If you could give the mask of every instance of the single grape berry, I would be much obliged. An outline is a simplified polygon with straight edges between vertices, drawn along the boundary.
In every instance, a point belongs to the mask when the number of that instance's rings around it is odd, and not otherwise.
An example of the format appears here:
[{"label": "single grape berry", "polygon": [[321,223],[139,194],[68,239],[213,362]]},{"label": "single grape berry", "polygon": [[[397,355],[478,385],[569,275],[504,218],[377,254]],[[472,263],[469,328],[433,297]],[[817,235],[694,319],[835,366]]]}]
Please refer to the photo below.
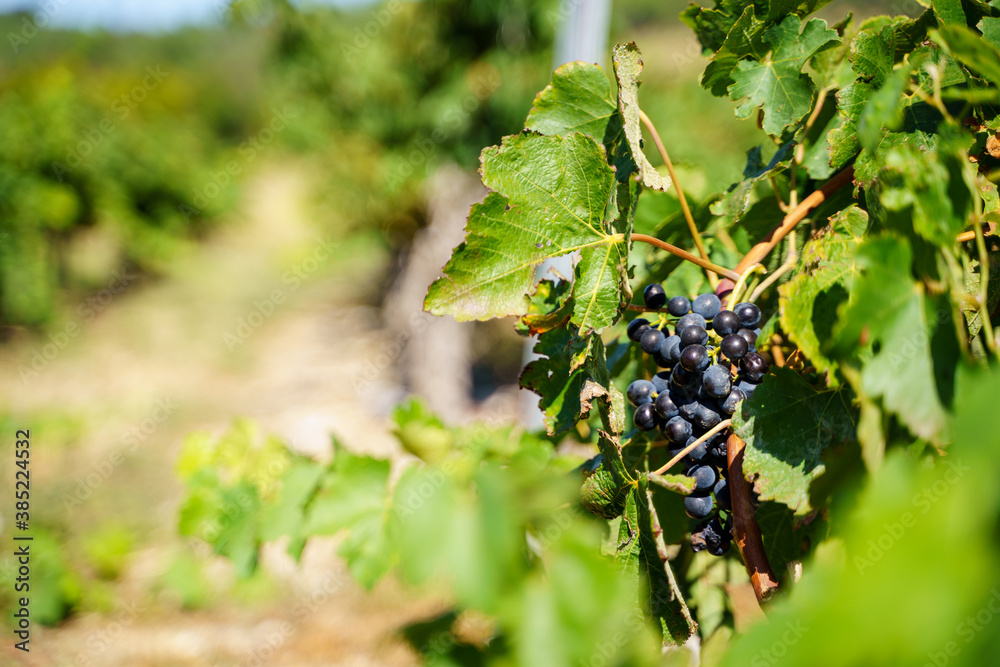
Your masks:
[{"label": "single grape berry", "polygon": [[651,328],[644,332],[640,340],[640,345],[644,352],[648,354],[654,354],[665,337],[662,331],[654,328]]},{"label": "single grape berry", "polygon": [[696,388],[699,377],[698,373],[689,371],[680,364],[676,364],[671,373],[671,384],[676,388],[687,391]]},{"label": "single grape berry", "polygon": [[644,403],[636,408],[634,416],[634,422],[636,427],[643,431],[649,431],[655,429],[657,424],[656,414],[652,403]]},{"label": "single grape berry", "polygon": [[703,403],[699,402],[696,407],[693,422],[695,426],[704,431],[710,430],[721,422],[722,418],[718,411]]},{"label": "single grape berry", "polygon": [[716,470],[711,465],[696,465],[687,471],[685,474],[695,480],[694,493],[706,492],[710,492],[717,483],[718,477]]},{"label": "single grape berry", "polygon": [[748,349],[755,346],[759,330],[753,330],[745,328],[742,328],[736,333],[741,337],[748,343]]},{"label": "single grape berry", "polygon": [[705,347],[701,345],[690,345],[681,351],[680,365],[686,370],[693,373],[702,371],[709,366],[709,358]]},{"label": "single grape berry", "polygon": [[670,373],[666,371],[662,371],[652,376],[651,381],[657,393],[662,393],[668,391],[669,387]]},{"label": "single grape berry", "polygon": [[704,329],[707,329],[707,320],[699,314],[693,313],[689,313],[679,319],[676,325],[676,332],[679,336],[684,330],[690,326],[698,326]]},{"label": "single grape berry", "polygon": [[659,284],[653,283],[646,287],[643,294],[645,306],[650,309],[660,309],[666,304],[667,298],[663,287]]},{"label": "single grape berry", "polygon": [[747,380],[756,383],[760,382],[769,369],[769,364],[760,354],[755,351],[750,351],[740,362],[740,368],[743,375]]},{"label": "single grape berry", "polygon": [[746,340],[737,333],[733,333],[725,336],[722,340],[720,345],[722,353],[730,360],[736,362],[743,358],[749,350],[749,346]]},{"label": "single grape berry", "polygon": [[681,351],[681,338],[675,334],[664,338],[658,350],[659,354],[665,359],[671,362],[675,363],[679,360]]},{"label": "single grape berry", "polygon": [[724,336],[735,333],[740,329],[740,322],[738,317],[734,312],[727,310],[722,310],[717,313],[713,319],[713,328],[720,336]]},{"label": "single grape berry", "polygon": [[[692,462],[700,462],[706,459],[708,451],[708,447],[706,442],[702,442],[689,452],[687,456]],[[688,438],[685,444],[685,447],[692,444],[697,440],[693,436]]]},{"label": "single grape berry", "polygon": [[702,377],[702,386],[706,393],[715,398],[722,398],[728,396],[732,383],[732,375],[728,369],[718,364],[714,364],[705,370]]},{"label": "single grape berry", "polygon": [[760,309],[754,304],[746,302],[738,303],[733,310],[738,315],[742,327],[753,329],[759,324],[761,317]]},{"label": "single grape berry", "polygon": [[681,394],[675,395],[675,403],[678,407],[680,415],[686,420],[693,423],[697,410],[698,403],[697,398]]},{"label": "single grape berry", "polygon": [[740,390],[744,395],[745,398],[750,398],[759,384],[758,382],[751,382],[745,379],[744,379],[737,383],[736,388]]},{"label": "single grape berry", "polygon": [[689,300],[685,297],[681,296],[675,296],[668,301],[667,308],[669,314],[676,317],[680,317],[687,314],[690,310],[691,305]]},{"label": "single grape berry", "polygon": [[711,320],[719,311],[721,307],[721,301],[713,292],[700,295],[694,299],[691,306],[692,312],[700,315],[707,320]]},{"label": "single grape berry", "polygon": [[687,496],[684,501],[685,512],[691,519],[704,519],[712,513],[714,503],[711,495],[705,495],[703,496]]},{"label": "single grape berry", "polygon": [[720,401],[720,408],[723,413],[730,416],[734,414],[740,401],[746,398],[746,395],[739,386],[734,386],[724,400]]},{"label": "single grape berry", "polygon": [[705,329],[696,325],[691,325],[684,329],[679,336],[680,345],[681,349],[695,344],[704,346],[708,340],[708,335]]},{"label": "single grape berry", "polygon": [[654,407],[658,415],[662,420],[667,421],[678,415],[679,411],[677,406],[668,392],[665,391],[658,394],[654,403]]},{"label": "single grape berry", "polygon": [[670,442],[677,443],[684,443],[691,437],[692,431],[692,427],[690,423],[679,416],[675,416],[668,421],[662,430],[664,435]]},{"label": "single grape berry", "polygon": [[632,382],[627,388],[626,395],[630,403],[634,406],[638,406],[643,404],[653,402],[652,394],[656,392],[656,388],[652,382],[641,379]]},{"label": "single grape berry", "polygon": [[641,318],[637,318],[628,324],[627,331],[627,335],[629,339],[638,343],[642,336],[650,327],[648,320]]}]

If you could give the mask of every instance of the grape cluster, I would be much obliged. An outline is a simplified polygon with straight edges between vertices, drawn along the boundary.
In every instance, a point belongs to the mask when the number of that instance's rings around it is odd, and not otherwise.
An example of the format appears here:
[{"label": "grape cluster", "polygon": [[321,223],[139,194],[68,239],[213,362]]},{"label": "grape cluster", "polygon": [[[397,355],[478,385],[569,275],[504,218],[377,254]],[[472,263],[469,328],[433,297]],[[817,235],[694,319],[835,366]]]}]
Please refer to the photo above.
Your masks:
[{"label": "grape cluster", "polygon": [[[661,370],[649,380],[641,379],[632,382],[627,389],[627,398],[634,407],[634,425],[642,431],[659,430],[668,443],[671,458],[734,413],[740,401],[751,396],[769,369],[768,363],[756,350],[761,312],[755,304],[743,302],[730,309],[723,309],[720,299],[713,293],[701,294],[692,301],[682,296],[668,298],[661,284],[649,284],[644,291],[645,306],[651,311],[661,311],[656,323],[639,317],[628,324],[627,336],[649,354]],[[730,548],[731,506],[727,476],[727,428],[690,451],[683,460],[686,475],[695,480],[695,490],[684,501],[687,516],[702,522],[693,531],[691,542],[694,551],[706,549],[714,555],[722,556]]]}]

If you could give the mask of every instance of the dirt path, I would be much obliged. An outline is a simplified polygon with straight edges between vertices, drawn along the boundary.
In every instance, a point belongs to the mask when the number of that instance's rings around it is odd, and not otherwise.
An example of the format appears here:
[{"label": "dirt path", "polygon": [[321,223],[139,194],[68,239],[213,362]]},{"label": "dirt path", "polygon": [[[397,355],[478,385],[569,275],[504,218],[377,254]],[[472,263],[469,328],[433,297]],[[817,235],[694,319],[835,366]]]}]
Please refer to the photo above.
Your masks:
[{"label": "dirt path", "polygon": [[[54,341],[14,341],[0,361],[0,403],[15,424],[33,424],[33,478],[42,521],[65,531],[66,552],[79,554],[79,542],[100,525],[118,521],[140,536],[106,611],[81,613],[57,628],[36,628],[30,660],[7,652],[6,659],[29,665],[416,665],[417,657],[392,633],[401,623],[431,613],[440,604],[410,597],[389,582],[367,597],[344,574],[330,541],[316,541],[297,568],[275,548],[266,560],[271,582],[262,602],[242,603],[225,596],[196,611],[182,612],[157,583],[178,551],[192,548],[176,537],[176,511],[181,487],[171,469],[183,435],[195,429],[222,431],[234,416],[248,416],[305,452],[327,456],[331,433],[353,448],[389,456],[398,453],[383,416],[400,394],[392,367],[393,349],[379,334],[377,312],[350,300],[359,285],[375,278],[385,259],[375,244],[355,239],[345,243],[323,237],[313,229],[303,205],[307,181],[297,168],[272,167],[246,186],[246,203],[227,229],[171,267],[169,275],[156,283],[137,284],[101,305],[99,315],[90,322],[71,306],[66,324],[80,327],[62,350]],[[227,565],[203,554],[211,564],[210,579],[216,582],[232,578]]]}]

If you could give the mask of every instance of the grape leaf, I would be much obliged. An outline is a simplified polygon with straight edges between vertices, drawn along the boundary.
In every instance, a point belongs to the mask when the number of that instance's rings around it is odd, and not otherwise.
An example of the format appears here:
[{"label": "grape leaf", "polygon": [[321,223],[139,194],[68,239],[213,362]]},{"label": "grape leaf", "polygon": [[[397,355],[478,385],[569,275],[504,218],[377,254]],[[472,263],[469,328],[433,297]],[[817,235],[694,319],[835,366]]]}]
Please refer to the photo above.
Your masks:
[{"label": "grape leaf", "polygon": [[577,252],[581,255],[575,272],[573,321],[585,332],[602,329],[616,321],[622,298],[622,283],[627,255],[623,234],[608,234],[604,222],[614,183],[614,173],[605,158],[604,148],[586,135],[575,133],[565,137],[524,134],[505,138],[501,146],[484,149],[481,157],[483,182],[493,190],[482,203],[472,206],[465,241],[455,249],[441,277],[429,287],[424,309],[436,315],[450,314],[462,320],[527,314],[536,266],[545,259]]},{"label": "grape leaf", "polygon": [[581,417],[582,408],[581,395],[585,383],[591,376],[583,364],[592,351],[592,338],[580,337],[575,326],[567,325],[541,334],[532,352],[543,357],[529,362],[522,371],[519,380],[521,386],[540,395],[541,399],[539,404],[547,431],[551,436],[572,428]]},{"label": "grape leaf", "polygon": [[764,116],[762,127],[769,135],[780,136],[784,128],[801,120],[811,109],[815,87],[810,77],[801,70],[807,60],[822,49],[839,41],[836,31],[827,28],[824,20],[810,19],[803,28],[799,16],[791,15],[778,24],[765,29],[763,40],[772,50],[771,57],[762,61],[741,60],[732,75],[734,82],[728,89],[731,99],[740,102],[736,109],[736,116],[742,119],[749,118],[757,108],[762,108]]},{"label": "grape leaf", "polygon": [[756,18],[752,4],[745,9],[730,30],[723,43],[713,56],[701,78],[701,85],[718,97],[726,97],[728,87],[734,83],[731,74],[741,58],[749,56],[760,61],[766,54],[768,49],[763,42],[762,37],[766,23]]},{"label": "grape leaf", "polygon": [[829,227],[821,231],[808,242],[802,251],[800,272],[791,280],[779,287],[779,313],[782,328],[820,372],[832,371],[837,364],[823,352],[823,341],[828,338],[837,320],[837,306],[847,299],[850,280],[857,271],[855,256],[858,247],[868,226],[868,213],[853,205],[831,219]]},{"label": "grape leaf", "polygon": [[[923,284],[910,277],[913,255],[908,239],[887,234],[869,239],[859,248],[857,257],[862,273],[853,283],[850,304],[842,314],[834,335],[838,353],[861,357],[863,361],[860,379],[864,393],[871,398],[881,398],[885,409],[896,414],[915,435],[933,442],[944,442],[947,413],[946,404],[950,403],[954,387],[954,368],[958,361],[957,343],[949,303],[925,296]],[[869,356],[867,344],[878,344]]]},{"label": "grape leaf", "polygon": [[618,102],[627,141],[644,186],[656,190],[666,192],[671,184],[669,178],[661,175],[655,170],[642,150],[642,145],[638,98],[638,78],[642,71],[643,65],[640,52],[633,41],[632,43],[616,45],[613,51],[614,68],[619,87],[619,97]]},{"label": "grape leaf", "polygon": [[965,27],[963,19],[962,25],[951,25],[941,26],[935,36],[936,40],[947,48],[952,55],[968,67],[982,75],[993,85],[1000,86],[1000,49]]},{"label": "grape leaf", "polygon": [[337,552],[346,559],[350,571],[357,581],[369,589],[393,565],[396,555],[390,536],[391,515],[388,509],[388,483],[390,468],[389,461],[354,454],[335,443],[333,461],[308,509],[302,532],[307,535],[332,535],[344,530],[350,531]]},{"label": "grape leaf", "polygon": [[580,62],[571,62],[563,65],[554,71],[550,84],[537,94],[525,124],[525,128],[546,135],[563,135],[573,132],[580,132],[591,136],[599,142],[605,142],[607,133],[616,134],[620,129],[616,116],[617,104],[609,81],[604,71],[597,65]]},{"label": "grape leaf", "polygon": [[531,303],[527,312],[514,327],[522,335],[536,335],[561,326],[568,321],[572,313],[572,302],[569,297],[572,285],[568,280],[556,280],[542,279],[538,284],[531,298]]},{"label": "grape leaf", "polygon": [[817,390],[793,371],[775,367],[772,372],[733,417],[734,430],[746,443],[743,470],[748,479],[753,481],[761,500],[772,500],[785,504],[799,516],[809,513],[809,484],[825,470],[821,457],[824,449],[854,440],[857,417],[848,388]]},{"label": "grape leaf", "polygon": [[642,479],[629,492],[619,529],[618,545],[615,560],[617,567],[628,576],[642,583],[642,591],[647,597],[639,603],[651,618],[656,619],[665,645],[682,645],[697,629],[674,578],[665,554],[661,555],[654,532],[646,481]]},{"label": "grape leaf", "polygon": [[[776,175],[784,170],[793,155],[793,142],[787,142],[778,149],[767,163],[763,162],[761,146],[756,146],[747,151],[747,159],[743,172],[743,180],[733,185],[728,192],[711,205],[711,212],[726,222],[728,227],[740,219],[750,206],[752,194],[757,183],[766,178]],[[771,221],[768,225],[773,226],[775,221]]]}]

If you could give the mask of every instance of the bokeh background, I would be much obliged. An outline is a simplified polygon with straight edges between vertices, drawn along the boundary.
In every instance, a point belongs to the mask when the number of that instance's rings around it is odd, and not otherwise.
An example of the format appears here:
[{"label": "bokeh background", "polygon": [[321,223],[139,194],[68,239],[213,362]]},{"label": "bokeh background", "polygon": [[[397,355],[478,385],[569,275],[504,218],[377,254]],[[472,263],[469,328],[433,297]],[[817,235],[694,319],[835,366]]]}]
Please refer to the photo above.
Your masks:
[{"label": "bokeh background", "polygon": [[[695,197],[737,181],[757,128],[734,120],[731,103],[707,95],[696,82],[705,63],[694,35],[676,19],[685,2],[614,0],[597,28],[575,39],[567,17],[588,2],[447,0],[302,4],[276,0],[99,1],[0,2],[0,220],[0,432],[30,427],[32,438],[32,524],[36,542],[33,653],[17,656],[5,640],[0,659],[30,665],[251,665],[260,639],[292,622],[296,639],[255,664],[420,665],[421,659],[395,630],[440,608],[441,601],[386,580],[366,595],[343,574],[334,539],[313,541],[297,565],[276,547],[251,577],[238,577],[231,562],[177,531],[183,489],[174,465],[188,434],[239,430],[256,443],[273,434],[301,453],[328,457],[331,434],[353,450],[393,457],[402,453],[387,420],[395,404],[415,393],[449,423],[534,421],[531,403],[515,386],[526,348],[508,322],[458,324],[421,314],[423,293],[460,239],[468,206],[484,195],[475,171],[480,150],[519,130],[535,94],[545,86],[567,45],[607,47],[617,41],[636,41],[644,51],[644,102]],[[2,511],[4,543],[12,532],[6,499]],[[0,560],[4,583],[13,570],[6,548]],[[12,605],[10,586],[0,587],[0,609]],[[4,455],[0,470],[10,480],[12,457]]]}]

